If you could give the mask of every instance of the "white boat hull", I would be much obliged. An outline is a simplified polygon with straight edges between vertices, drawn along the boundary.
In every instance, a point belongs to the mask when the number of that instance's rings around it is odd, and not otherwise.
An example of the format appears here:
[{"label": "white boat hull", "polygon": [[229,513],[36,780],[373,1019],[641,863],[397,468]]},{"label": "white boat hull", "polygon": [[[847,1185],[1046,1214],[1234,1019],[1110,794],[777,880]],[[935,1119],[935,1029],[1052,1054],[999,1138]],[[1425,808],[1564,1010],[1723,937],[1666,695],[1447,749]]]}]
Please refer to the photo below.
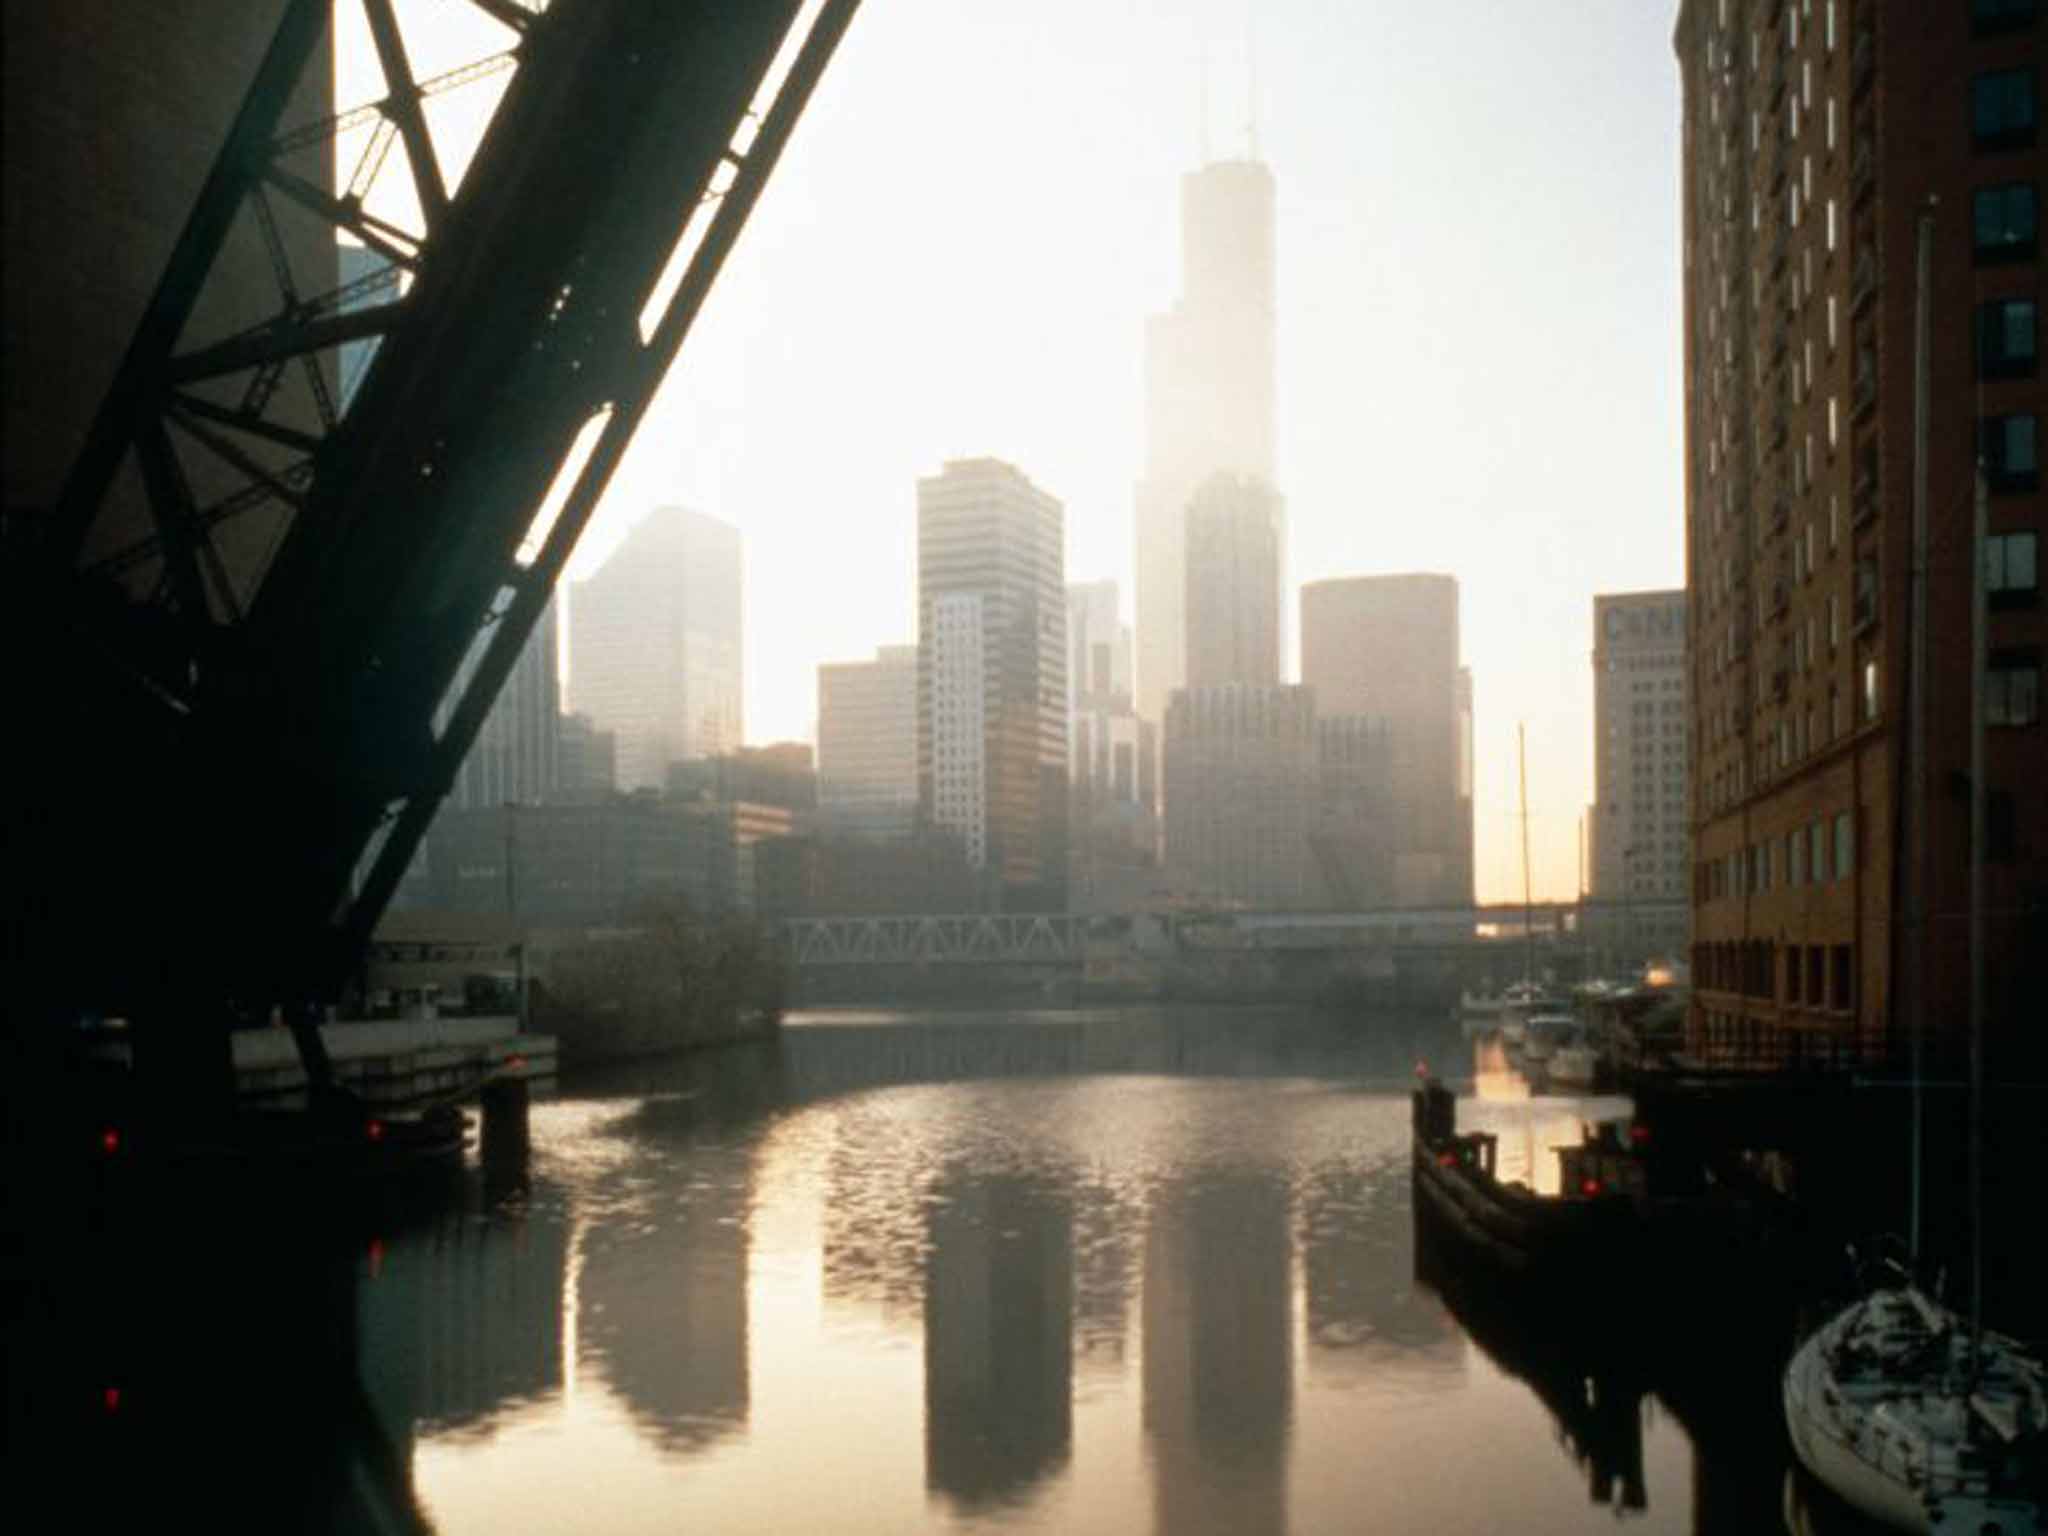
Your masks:
[{"label": "white boat hull", "polygon": [[1547,1068],[1550,1083],[1556,1087],[1589,1089],[1596,1085],[1599,1057],[1594,1050],[1580,1046],[1559,1047],[1550,1057]]},{"label": "white boat hull", "polygon": [[1851,1307],[1803,1342],[1786,1369],[1782,1383],[1786,1424],[1795,1455],[1813,1476],[1858,1512],[1892,1530],[1923,1536],[2039,1536],[2043,1529],[2038,1504],[2014,1490],[1995,1486],[1983,1460],[1966,1463],[1960,1458],[1969,1411],[1941,1371],[1902,1371],[1893,1379],[1839,1379],[1832,1363],[1859,1307]]}]

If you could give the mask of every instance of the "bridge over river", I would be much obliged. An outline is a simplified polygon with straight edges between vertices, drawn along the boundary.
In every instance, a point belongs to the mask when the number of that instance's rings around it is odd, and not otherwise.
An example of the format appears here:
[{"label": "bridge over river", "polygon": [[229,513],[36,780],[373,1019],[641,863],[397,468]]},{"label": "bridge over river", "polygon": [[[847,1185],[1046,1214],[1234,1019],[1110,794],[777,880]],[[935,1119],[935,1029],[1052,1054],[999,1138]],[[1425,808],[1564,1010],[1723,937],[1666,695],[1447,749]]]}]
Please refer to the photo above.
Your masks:
[{"label": "bridge over river", "polygon": [[1500,983],[1533,967],[1575,974],[1598,970],[1619,950],[1635,961],[1649,953],[1648,936],[1685,919],[1681,901],[1443,907],[1357,912],[1172,911],[1109,916],[1029,913],[800,917],[779,922],[804,998],[870,994],[880,984],[983,989],[1010,984],[1107,996],[1305,997],[1337,991],[1409,1006],[1447,1000],[1461,988]]}]

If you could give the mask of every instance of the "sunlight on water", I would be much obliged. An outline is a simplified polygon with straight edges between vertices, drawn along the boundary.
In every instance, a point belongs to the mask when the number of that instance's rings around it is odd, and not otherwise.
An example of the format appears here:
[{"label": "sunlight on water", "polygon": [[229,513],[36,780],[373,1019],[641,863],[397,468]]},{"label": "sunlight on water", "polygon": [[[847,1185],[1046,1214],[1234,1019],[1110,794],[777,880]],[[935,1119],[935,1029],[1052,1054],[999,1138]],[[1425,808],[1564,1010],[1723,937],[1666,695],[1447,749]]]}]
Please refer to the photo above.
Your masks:
[{"label": "sunlight on water", "polygon": [[[1415,1043],[1239,1012],[1179,1021],[1110,1015],[956,1018],[912,1024],[837,1016],[829,1028],[798,1028],[753,1061],[649,1066],[615,1093],[536,1106],[532,1183],[518,1207],[394,1240],[361,1297],[366,1383],[410,1441],[413,1488],[440,1532],[1013,1530],[1074,1532],[1579,1531],[1610,1526],[1627,1485],[1647,1496],[1639,1529],[1690,1531],[1697,1469],[1687,1433],[1636,1386],[1590,1428],[1585,1405],[1610,1389],[1495,1330],[1482,1345],[1414,1269],[1407,1097]],[[1540,1172],[1595,1104],[1481,1090],[1467,1117],[1502,1136],[1502,1158]]]}]

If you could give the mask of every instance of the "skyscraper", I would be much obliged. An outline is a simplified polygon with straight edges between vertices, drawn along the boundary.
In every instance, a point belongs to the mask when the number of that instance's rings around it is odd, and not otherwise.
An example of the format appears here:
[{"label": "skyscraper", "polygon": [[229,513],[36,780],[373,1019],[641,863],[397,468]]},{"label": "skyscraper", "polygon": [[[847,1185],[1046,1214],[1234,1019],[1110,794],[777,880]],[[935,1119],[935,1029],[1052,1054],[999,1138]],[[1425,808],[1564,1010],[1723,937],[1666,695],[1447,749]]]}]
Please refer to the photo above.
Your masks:
[{"label": "skyscraper", "polygon": [[[2038,946],[2048,905],[2048,817],[2039,685],[2048,625],[2040,602],[2039,335],[2041,9],[2032,3],[1793,5],[1688,0],[1674,34],[1684,91],[1687,589],[1691,644],[1693,1048],[1711,1058],[1763,1040],[1774,1053],[1875,1051],[1902,1037],[1924,999],[1930,1029],[1953,1028],[1969,994],[1972,698],[1984,703],[1989,1044],[2016,1042],[2039,1013],[2026,946]],[[1980,457],[1989,536],[1979,556],[1989,592],[1985,667],[1973,660],[1971,529]],[[1916,485],[1929,529],[1924,627],[1913,616]],[[1924,453],[1916,451],[1916,335],[1927,334]],[[1919,308],[1922,214],[1927,217],[1926,311]],[[1916,702],[1911,681],[1916,648],[1924,655],[1926,686]]]},{"label": "skyscraper", "polygon": [[1146,448],[1144,473],[1136,492],[1136,588],[1139,713],[1154,722],[1163,718],[1169,693],[1187,681],[1184,547],[1185,513],[1196,490],[1219,469],[1274,482],[1275,308],[1274,182],[1268,167],[1254,160],[1211,164],[1182,178],[1182,297],[1171,310],[1148,320],[1146,331]]},{"label": "skyscraper", "polygon": [[1255,478],[1220,471],[1206,479],[1189,502],[1185,518],[1186,683],[1193,688],[1233,684],[1272,686],[1280,682],[1280,620],[1282,593],[1282,502],[1271,488]]},{"label": "skyscraper", "polygon": [[825,664],[818,668],[818,799],[821,823],[830,830],[864,838],[907,837],[914,828],[918,797],[917,750],[917,699],[918,651],[915,644],[879,647],[872,661]]},{"label": "skyscraper", "polygon": [[1302,675],[1324,717],[1371,716],[1385,722],[1391,759],[1388,787],[1397,824],[1393,847],[1393,898],[1397,905],[1467,905],[1473,900],[1469,739],[1469,679],[1460,673],[1457,583],[1451,576],[1422,574],[1347,578],[1311,583],[1302,588]]},{"label": "skyscraper", "polygon": [[1121,620],[1119,587],[1113,579],[1067,586],[1068,686],[1070,709],[1079,708],[1085,698],[1132,697],[1133,683],[1132,632]]},{"label": "skyscraper", "polygon": [[988,900],[1008,910],[1062,910],[1065,904],[1068,821],[1067,700],[1063,508],[1014,467],[993,459],[951,460],[939,475],[919,481],[918,781],[921,814],[926,823],[956,833],[987,882]]},{"label": "skyscraper", "polygon": [[664,787],[670,762],[736,750],[742,739],[741,538],[735,527],[681,507],[664,505],[650,513],[595,574],[571,588],[569,689],[573,706],[616,737],[617,786],[622,790]]},{"label": "skyscraper", "polygon": [[1303,910],[1328,904],[1315,862],[1312,838],[1318,828],[1318,739],[1314,696],[1302,686],[1228,684],[1175,690],[1165,720],[1165,835],[1167,864],[1178,891],[1202,900],[1223,899],[1256,909]]},{"label": "skyscraper", "polygon": [[1625,964],[1681,951],[1687,936],[1683,918],[1675,924],[1633,911],[1636,901],[1684,901],[1689,883],[1689,817],[1686,790],[1687,732],[1685,595],[1682,590],[1596,596],[1594,600],[1594,807],[1588,826],[1589,892],[1595,903],[1620,910],[1602,912],[1595,937]]},{"label": "skyscraper", "polygon": [[446,803],[456,810],[476,809],[512,803],[535,804],[555,798],[561,785],[561,702],[558,675],[558,599],[551,597],[496,697],[457,775]]},{"label": "skyscraper", "polygon": [[1100,909],[1131,893],[1131,881],[1118,882],[1118,872],[1149,867],[1157,858],[1160,773],[1158,727],[1137,715],[1132,690],[1132,631],[1121,623],[1118,583],[1104,581],[1068,586],[1069,730],[1073,866],[1070,878],[1074,910]]}]

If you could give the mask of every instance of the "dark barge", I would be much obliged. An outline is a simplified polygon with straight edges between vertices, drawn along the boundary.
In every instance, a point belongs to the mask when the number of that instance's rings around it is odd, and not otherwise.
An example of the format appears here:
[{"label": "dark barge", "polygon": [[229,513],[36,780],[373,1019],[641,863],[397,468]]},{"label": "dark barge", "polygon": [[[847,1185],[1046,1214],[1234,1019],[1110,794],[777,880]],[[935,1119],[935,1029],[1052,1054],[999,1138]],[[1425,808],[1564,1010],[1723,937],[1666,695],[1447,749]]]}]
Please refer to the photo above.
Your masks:
[{"label": "dark barge", "polygon": [[1611,1126],[1590,1131],[1581,1146],[1561,1149],[1561,1194],[1544,1197],[1520,1182],[1504,1182],[1496,1175],[1497,1138],[1486,1132],[1458,1133],[1455,1093],[1438,1079],[1426,1078],[1413,1091],[1414,1175],[1417,1217],[1431,1216],[1493,1267],[1530,1282],[1568,1286],[1606,1271],[1641,1236],[1639,1214],[1645,1195],[1643,1164]]}]

